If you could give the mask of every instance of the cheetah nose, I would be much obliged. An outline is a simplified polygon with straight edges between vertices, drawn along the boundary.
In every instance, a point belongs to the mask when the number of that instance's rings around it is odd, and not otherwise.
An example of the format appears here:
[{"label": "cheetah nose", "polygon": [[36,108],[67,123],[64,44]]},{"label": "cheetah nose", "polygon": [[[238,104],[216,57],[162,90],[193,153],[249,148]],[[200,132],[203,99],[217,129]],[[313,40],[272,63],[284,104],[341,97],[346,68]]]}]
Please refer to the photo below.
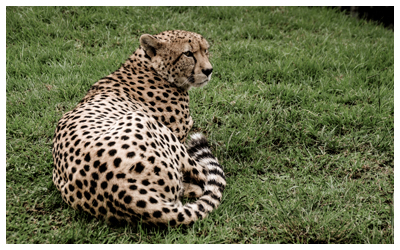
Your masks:
[{"label": "cheetah nose", "polygon": [[211,68],[207,69],[202,69],[202,72],[207,76],[208,76],[212,73],[213,69],[214,68]]}]

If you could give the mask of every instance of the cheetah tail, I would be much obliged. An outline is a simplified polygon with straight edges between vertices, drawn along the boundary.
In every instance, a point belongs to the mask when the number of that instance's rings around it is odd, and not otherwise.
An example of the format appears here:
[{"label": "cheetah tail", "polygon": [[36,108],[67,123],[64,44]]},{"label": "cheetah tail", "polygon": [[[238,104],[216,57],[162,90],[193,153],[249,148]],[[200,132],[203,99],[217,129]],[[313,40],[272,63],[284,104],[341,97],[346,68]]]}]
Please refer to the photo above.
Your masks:
[{"label": "cheetah tail", "polygon": [[190,225],[195,221],[206,217],[212,210],[217,208],[221,201],[223,191],[226,185],[225,176],[221,166],[211,152],[206,138],[202,134],[198,133],[193,135],[192,135],[187,147],[188,153],[197,163],[208,170],[207,179],[204,188],[203,195],[198,198],[195,202],[183,205],[180,201],[176,203],[164,203],[163,213],[160,211],[155,211],[153,215],[156,219],[158,225],[164,224],[168,224],[171,226],[177,226],[181,224]]},{"label": "cheetah tail", "polygon": [[[221,201],[222,193],[225,189],[226,183],[224,172],[222,167],[212,153],[209,147],[207,140],[203,134],[199,133],[192,134],[188,144],[188,154],[199,164],[208,170],[207,179],[205,186],[203,195],[195,202],[183,205],[184,211],[187,212],[185,209],[192,208],[198,219],[204,218],[210,212],[218,207]],[[179,217],[178,220],[179,223]]]}]

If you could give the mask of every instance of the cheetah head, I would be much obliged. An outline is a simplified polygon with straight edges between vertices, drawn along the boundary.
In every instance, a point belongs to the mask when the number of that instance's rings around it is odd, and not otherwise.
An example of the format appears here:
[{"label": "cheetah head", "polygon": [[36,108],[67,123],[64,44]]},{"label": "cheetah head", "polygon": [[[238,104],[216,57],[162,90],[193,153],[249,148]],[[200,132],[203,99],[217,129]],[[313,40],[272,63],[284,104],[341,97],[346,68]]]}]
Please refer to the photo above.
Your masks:
[{"label": "cheetah head", "polygon": [[191,87],[200,87],[205,85],[210,81],[213,68],[209,61],[209,52],[208,54],[209,44],[201,35],[195,33],[184,31],[167,31],[154,36],[147,34],[142,35],[140,38],[141,47],[150,58],[152,67],[154,68],[156,72],[169,82],[184,89],[188,89]]}]

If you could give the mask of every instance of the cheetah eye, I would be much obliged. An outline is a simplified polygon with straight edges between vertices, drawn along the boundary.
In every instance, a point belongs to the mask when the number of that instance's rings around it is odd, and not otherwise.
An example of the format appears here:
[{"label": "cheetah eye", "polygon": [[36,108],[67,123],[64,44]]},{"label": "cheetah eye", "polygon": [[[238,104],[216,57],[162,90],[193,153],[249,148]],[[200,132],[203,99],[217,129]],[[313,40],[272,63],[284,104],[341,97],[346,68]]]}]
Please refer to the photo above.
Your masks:
[{"label": "cheetah eye", "polygon": [[193,53],[189,51],[185,51],[187,52],[183,52],[184,55],[188,57],[193,57]]}]

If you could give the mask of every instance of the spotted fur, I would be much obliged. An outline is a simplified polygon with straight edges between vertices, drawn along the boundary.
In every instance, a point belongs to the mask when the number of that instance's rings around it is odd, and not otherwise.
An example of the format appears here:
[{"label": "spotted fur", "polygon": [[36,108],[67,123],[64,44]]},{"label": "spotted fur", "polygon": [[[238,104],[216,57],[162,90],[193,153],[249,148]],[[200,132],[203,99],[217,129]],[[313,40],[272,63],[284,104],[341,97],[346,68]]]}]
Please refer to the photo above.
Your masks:
[{"label": "spotted fur", "polygon": [[[204,86],[211,79],[212,67],[208,59],[209,44],[200,34],[184,31],[167,31],[154,36],[146,34],[141,36],[140,41],[141,45],[118,70],[95,83],[77,106],[62,117],[57,125],[53,141],[53,157],[54,161],[53,182],[61,193],[63,200],[75,209],[83,210],[97,217],[104,217],[111,222],[127,221],[133,223],[140,219],[149,224],[174,226],[182,224],[190,224],[198,219],[203,218],[220,204],[222,193],[226,184],[223,170],[210,150],[205,137],[200,134],[193,135],[185,147],[184,143],[193,123],[189,110],[189,100],[188,91],[190,87]],[[183,205],[180,200],[182,196],[199,198],[194,202]]]}]

